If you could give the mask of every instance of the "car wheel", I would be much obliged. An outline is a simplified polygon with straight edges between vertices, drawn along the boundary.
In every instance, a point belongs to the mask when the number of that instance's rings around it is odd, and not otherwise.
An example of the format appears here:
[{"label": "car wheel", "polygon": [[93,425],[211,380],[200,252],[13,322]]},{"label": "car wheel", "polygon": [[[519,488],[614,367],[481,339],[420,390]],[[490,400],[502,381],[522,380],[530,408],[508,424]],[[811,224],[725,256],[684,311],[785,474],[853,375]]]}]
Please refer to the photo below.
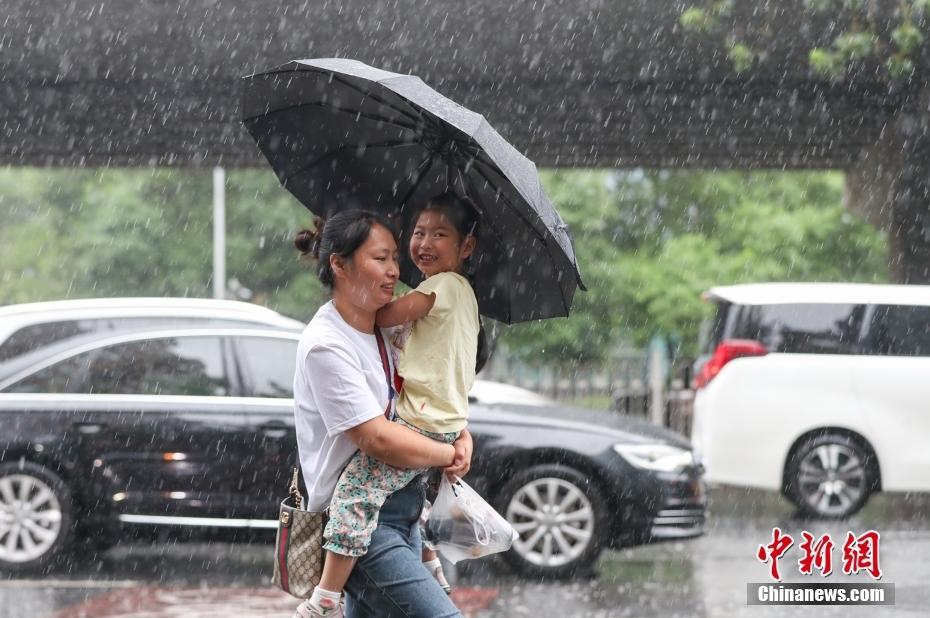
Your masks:
[{"label": "car wheel", "polygon": [[787,493],[803,515],[824,518],[845,518],[859,511],[868,500],[875,481],[872,454],[851,438],[840,434],[827,434],[812,438],[800,444],[791,456],[786,474]]},{"label": "car wheel", "polygon": [[590,566],[600,551],[599,542],[606,528],[606,507],[598,486],[587,477],[574,469],[560,465],[540,465],[522,471],[509,480],[500,491],[497,503],[498,510],[511,524],[520,536],[504,557],[518,571],[526,575],[560,577],[570,575]]},{"label": "car wheel", "polygon": [[58,476],[39,464],[25,463],[8,463],[0,465],[0,568],[10,571],[32,570],[45,566],[60,556],[70,541],[72,522],[72,507],[70,495],[66,485]]}]

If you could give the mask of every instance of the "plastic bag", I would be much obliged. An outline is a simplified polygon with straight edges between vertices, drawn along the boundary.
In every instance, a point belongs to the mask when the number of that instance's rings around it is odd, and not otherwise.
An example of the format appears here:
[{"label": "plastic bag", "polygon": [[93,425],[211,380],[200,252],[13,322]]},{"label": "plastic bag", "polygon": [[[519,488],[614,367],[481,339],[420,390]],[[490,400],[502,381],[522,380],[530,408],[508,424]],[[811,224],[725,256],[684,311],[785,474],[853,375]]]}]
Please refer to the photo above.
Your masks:
[{"label": "plastic bag", "polygon": [[440,487],[425,527],[427,540],[452,564],[464,559],[476,558],[508,550],[518,535],[509,523],[469,486],[456,476],[454,482],[450,482],[446,475],[442,475]]}]

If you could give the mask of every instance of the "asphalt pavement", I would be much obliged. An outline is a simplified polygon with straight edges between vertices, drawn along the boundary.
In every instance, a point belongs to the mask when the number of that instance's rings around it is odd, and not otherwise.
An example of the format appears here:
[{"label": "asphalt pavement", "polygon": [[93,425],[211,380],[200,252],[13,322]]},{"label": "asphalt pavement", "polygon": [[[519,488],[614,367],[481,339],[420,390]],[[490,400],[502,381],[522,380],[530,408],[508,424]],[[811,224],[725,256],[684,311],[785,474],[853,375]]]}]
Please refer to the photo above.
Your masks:
[{"label": "asphalt pavement", "polygon": [[[568,581],[540,581],[519,577],[493,560],[471,561],[457,572],[454,599],[466,616],[487,617],[521,616],[686,617],[927,616],[930,606],[930,495],[879,495],[855,518],[838,522],[799,519],[787,502],[773,493],[726,488],[712,489],[707,532],[700,538],[605,552],[591,574]],[[272,548],[265,540],[235,543],[165,539],[133,541],[100,553],[87,550],[39,578],[4,576],[0,581],[0,618],[114,618],[200,618],[224,616],[289,616],[297,601],[270,588]],[[769,566],[756,557],[759,546],[771,542],[773,526],[800,541],[803,530],[819,538],[827,532],[836,543],[833,573],[827,577],[799,573],[797,544],[779,562],[784,582],[876,582],[868,572],[850,576],[842,572],[842,544],[848,530],[858,536],[869,529],[880,532],[881,583],[895,584],[895,605],[890,607],[771,607],[747,606],[747,583],[770,581]]]}]

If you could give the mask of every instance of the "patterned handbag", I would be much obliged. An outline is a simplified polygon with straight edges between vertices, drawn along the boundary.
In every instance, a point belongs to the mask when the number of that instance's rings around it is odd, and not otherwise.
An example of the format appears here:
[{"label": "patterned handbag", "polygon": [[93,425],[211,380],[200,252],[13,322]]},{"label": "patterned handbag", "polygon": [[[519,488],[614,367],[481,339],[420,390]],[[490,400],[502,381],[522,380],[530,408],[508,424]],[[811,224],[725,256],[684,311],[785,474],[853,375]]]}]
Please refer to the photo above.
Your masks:
[{"label": "patterned handbag", "polygon": [[[294,468],[289,489],[290,495],[281,502],[279,514],[272,583],[293,596],[304,599],[309,598],[321,578],[325,554],[323,533],[328,520],[327,511],[315,512],[302,510],[302,498],[299,488],[299,460],[298,466]],[[375,334],[388,387],[388,402],[384,414],[389,420],[392,416],[391,402],[395,396],[394,383],[391,378],[391,370],[387,351],[380,329],[376,328]],[[397,379],[395,368],[394,375]]]},{"label": "patterned handbag", "polygon": [[302,510],[302,499],[298,483],[298,468],[294,467],[289,490],[290,495],[282,501],[280,506],[272,583],[286,592],[301,599],[309,598],[321,578],[325,553],[323,549],[323,534],[328,518],[326,512],[314,512]]}]

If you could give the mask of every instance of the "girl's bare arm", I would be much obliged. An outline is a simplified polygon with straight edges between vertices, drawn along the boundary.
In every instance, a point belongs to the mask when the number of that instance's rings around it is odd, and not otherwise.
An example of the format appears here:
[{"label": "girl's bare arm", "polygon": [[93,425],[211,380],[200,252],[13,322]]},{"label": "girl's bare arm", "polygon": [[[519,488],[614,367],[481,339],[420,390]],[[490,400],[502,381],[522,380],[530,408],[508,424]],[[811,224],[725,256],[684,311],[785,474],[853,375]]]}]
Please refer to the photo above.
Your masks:
[{"label": "girl's bare arm", "polygon": [[399,298],[389,303],[376,312],[376,326],[383,328],[397,326],[407,322],[417,320],[427,315],[432,308],[435,301],[435,294],[425,294],[414,291]]}]

